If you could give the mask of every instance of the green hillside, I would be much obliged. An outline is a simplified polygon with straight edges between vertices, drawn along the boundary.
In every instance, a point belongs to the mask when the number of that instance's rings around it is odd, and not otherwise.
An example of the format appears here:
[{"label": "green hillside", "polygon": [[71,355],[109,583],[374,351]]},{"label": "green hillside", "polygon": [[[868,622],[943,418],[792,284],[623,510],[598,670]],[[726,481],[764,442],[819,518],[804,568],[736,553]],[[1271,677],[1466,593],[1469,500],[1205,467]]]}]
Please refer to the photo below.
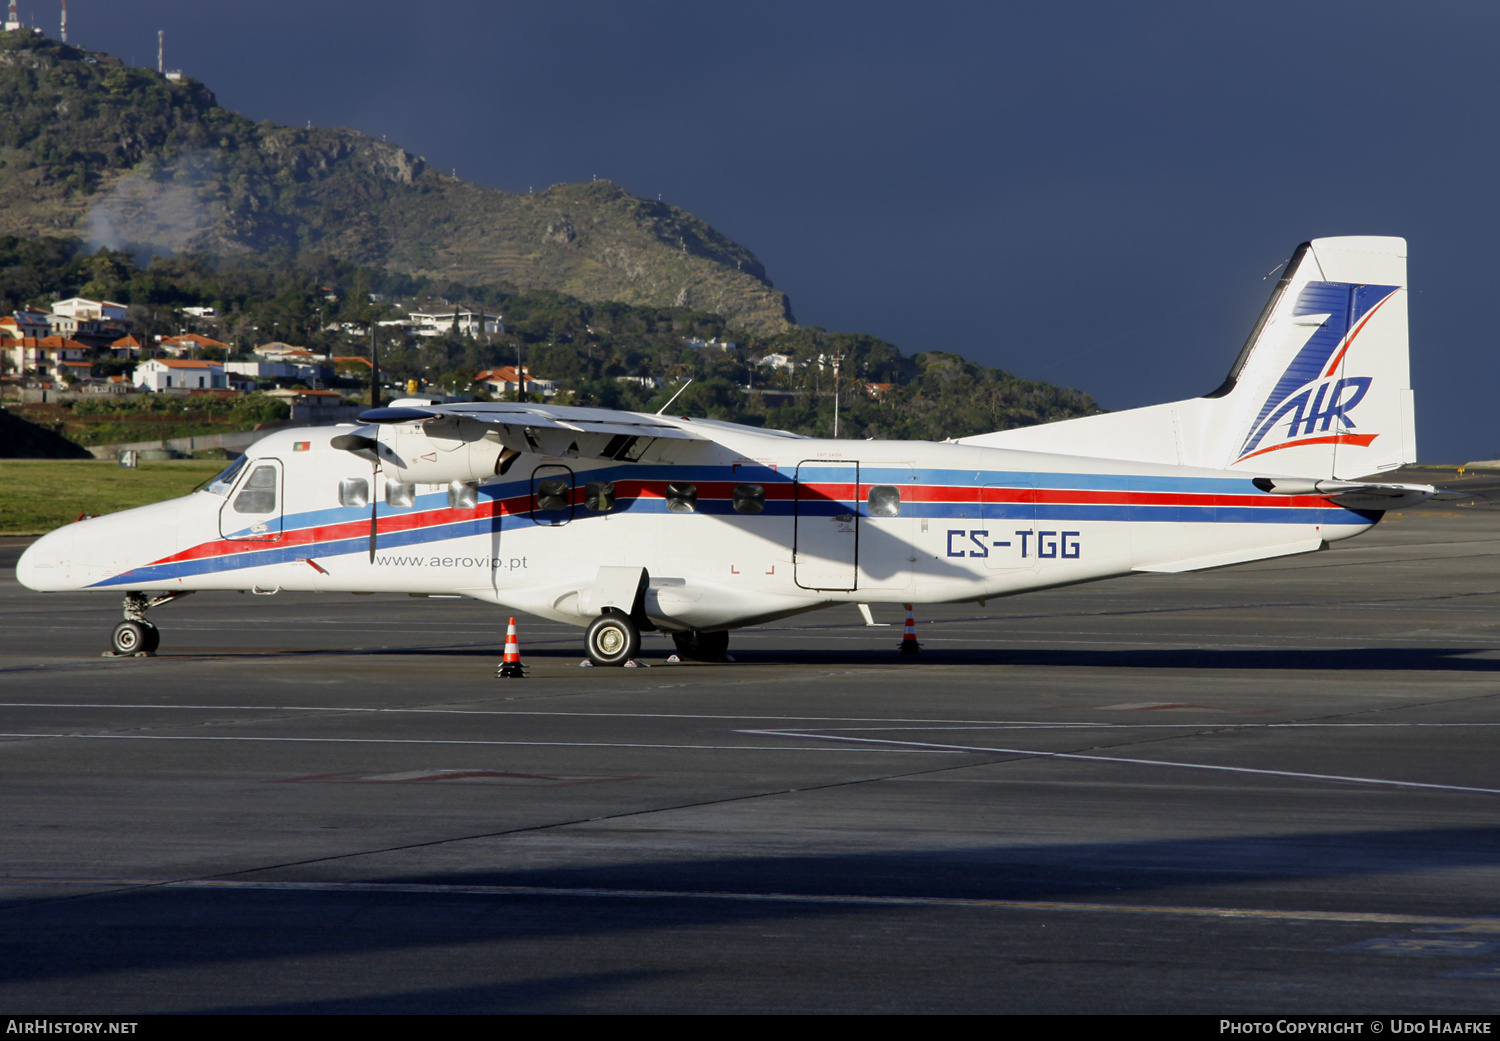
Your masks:
[{"label": "green hillside", "polygon": [[[195,326],[241,352],[275,338],[338,356],[366,353],[369,322],[449,301],[503,312],[506,333],[474,339],[454,334],[417,341],[381,330],[381,364],[388,381],[461,394],[483,393],[474,375],[523,357],[534,375],[557,382],[557,401],[653,411],[692,378],[675,411],[821,435],[849,437],[944,439],[1097,412],[1089,396],[935,352],[910,357],[880,339],[793,325],[787,303],[751,253],[680,208],[634,197],[610,182],[554,186],[536,194],[513,194],[449,178],[400,148],[349,130],[293,128],[253,122],[220,106],[209,89],[19,30],[0,37],[0,307],[41,306],[74,294],[126,303],[131,332],[144,338],[183,331],[186,307],[214,307],[219,315]],[[232,418],[133,400],[27,405],[35,420],[86,443],[188,432]],[[368,372],[346,371],[336,388],[364,398]],[[96,376],[129,372],[131,363],[99,357]],[[693,348],[691,341],[735,340],[737,349]],[[832,360],[841,359],[836,391]]]},{"label": "green hillside", "polygon": [[[876,337],[803,327],[767,334],[733,333],[723,316],[687,308],[587,302],[548,289],[512,294],[494,287],[447,284],[442,291],[504,313],[506,333],[477,339],[455,333],[413,340],[385,331],[380,338],[381,367],[389,384],[415,380],[427,391],[482,395],[473,378],[482,370],[512,364],[521,355],[532,374],[558,383],[558,402],[655,412],[688,378],[694,381],[674,407],[677,412],[831,436],[835,407],[833,359],[838,357],[840,436],[938,440],[1069,418],[1098,411],[1091,398],[1074,390],[1025,379],[939,351],[910,356]],[[342,322],[362,331],[370,319],[393,313],[392,304],[371,305],[367,289],[417,302],[438,290],[424,281],[306,254],[288,266],[198,254],[157,257],[143,268],[128,255],[102,249],[93,254],[55,239],[30,240],[0,235],[0,311],[78,294],[115,300],[128,305],[132,330],[142,338],[178,330],[184,305],[212,305],[222,316],[203,326],[239,350],[264,342],[270,329],[324,354],[368,356],[368,335],[342,332]],[[25,407],[25,414],[82,443],[96,444],[247,428],[279,416],[260,413],[257,400],[185,403],[148,394]],[[334,386],[368,401],[368,368],[353,366]],[[100,370],[132,372],[133,362],[98,360]],[[693,341],[734,340],[736,348],[692,347]],[[775,368],[760,362],[781,355],[794,364]],[[643,377],[664,385],[640,386]]]},{"label": "green hillside", "polygon": [[773,333],[789,328],[790,308],[752,253],[677,206],[636,198],[611,182],[561,185],[523,196],[473,184],[440,173],[399,147],[347,129],[304,129],[256,123],[219,106],[211,91],[191,78],[175,82],[102,53],[88,52],[23,29],[0,35],[0,230],[23,238],[72,237],[117,248],[293,255],[312,252],[371,267],[466,284],[554,290],[591,302],[611,300],[718,313],[747,331]]}]

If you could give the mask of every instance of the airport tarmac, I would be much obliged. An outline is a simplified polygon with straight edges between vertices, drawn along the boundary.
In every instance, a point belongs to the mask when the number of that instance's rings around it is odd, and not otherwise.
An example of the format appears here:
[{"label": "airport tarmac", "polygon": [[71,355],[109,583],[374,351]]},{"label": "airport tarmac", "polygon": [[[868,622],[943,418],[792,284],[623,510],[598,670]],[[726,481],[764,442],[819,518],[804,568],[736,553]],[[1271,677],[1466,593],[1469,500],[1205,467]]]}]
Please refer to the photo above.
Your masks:
[{"label": "airport tarmac", "polygon": [[1410,510],[1327,552],[1194,575],[1148,575],[989,603],[917,608],[920,656],[900,656],[901,609],[876,605],[877,629],[847,606],[734,634],[735,664],[665,665],[671,641],[647,636],[641,669],[581,669],[581,630],[519,618],[527,680],[496,680],[505,616],[474,602],[397,597],[199,594],[152,612],[164,635],[155,659],[101,658],[119,611],[116,594],[35,594],[16,585],[12,565],[27,541],[0,539],[0,1013],[297,1012],[1495,1012],[1500,993],[1500,509],[1446,503]]}]

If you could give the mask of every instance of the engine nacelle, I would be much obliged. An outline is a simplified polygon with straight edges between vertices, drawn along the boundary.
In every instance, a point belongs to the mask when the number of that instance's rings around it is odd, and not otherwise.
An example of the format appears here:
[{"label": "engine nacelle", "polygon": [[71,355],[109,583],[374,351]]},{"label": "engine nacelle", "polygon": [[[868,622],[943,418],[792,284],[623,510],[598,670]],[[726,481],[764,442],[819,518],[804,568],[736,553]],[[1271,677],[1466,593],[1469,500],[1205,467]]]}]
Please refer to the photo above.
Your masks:
[{"label": "engine nacelle", "polygon": [[388,476],[404,483],[442,484],[480,480],[497,474],[505,450],[493,428],[485,424],[453,417],[442,417],[422,422],[385,425],[380,428],[376,438],[381,465]]}]

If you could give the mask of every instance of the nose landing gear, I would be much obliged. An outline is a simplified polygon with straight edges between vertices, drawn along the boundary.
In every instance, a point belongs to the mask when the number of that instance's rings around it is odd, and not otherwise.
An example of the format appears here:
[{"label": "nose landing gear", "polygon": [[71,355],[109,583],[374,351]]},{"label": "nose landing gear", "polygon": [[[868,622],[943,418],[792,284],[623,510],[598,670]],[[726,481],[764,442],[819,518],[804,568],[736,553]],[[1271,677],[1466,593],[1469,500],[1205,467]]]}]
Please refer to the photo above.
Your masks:
[{"label": "nose landing gear", "polygon": [[160,633],[156,626],[148,622],[127,621],[120,622],[113,631],[111,640],[113,656],[151,656],[159,644]]},{"label": "nose landing gear", "polygon": [[146,613],[150,608],[164,604],[188,594],[184,591],[151,596],[138,592],[127,592],[122,607],[125,620],[114,628],[111,638],[111,651],[105,652],[105,656],[136,656],[141,657],[153,655],[159,645],[160,633],[157,627],[146,619]]}]

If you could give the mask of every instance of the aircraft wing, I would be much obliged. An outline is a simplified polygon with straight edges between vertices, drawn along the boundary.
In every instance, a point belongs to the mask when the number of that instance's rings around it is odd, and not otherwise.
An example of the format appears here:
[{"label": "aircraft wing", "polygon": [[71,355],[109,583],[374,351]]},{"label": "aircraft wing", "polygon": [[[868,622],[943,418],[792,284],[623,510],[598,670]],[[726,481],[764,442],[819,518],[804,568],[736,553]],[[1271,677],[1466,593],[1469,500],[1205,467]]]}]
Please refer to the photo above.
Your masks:
[{"label": "aircraft wing", "polygon": [[670,463],[687,444],[713,440],[666,417],[614,410],[528,403],[459,403],[436,405],[402,406],[368,410],[360,415],[360,421],[379,425],[420,423],[423,435],[437,442],[470,442],[485,439],[497,442],[512,452],[648,463]]}]

